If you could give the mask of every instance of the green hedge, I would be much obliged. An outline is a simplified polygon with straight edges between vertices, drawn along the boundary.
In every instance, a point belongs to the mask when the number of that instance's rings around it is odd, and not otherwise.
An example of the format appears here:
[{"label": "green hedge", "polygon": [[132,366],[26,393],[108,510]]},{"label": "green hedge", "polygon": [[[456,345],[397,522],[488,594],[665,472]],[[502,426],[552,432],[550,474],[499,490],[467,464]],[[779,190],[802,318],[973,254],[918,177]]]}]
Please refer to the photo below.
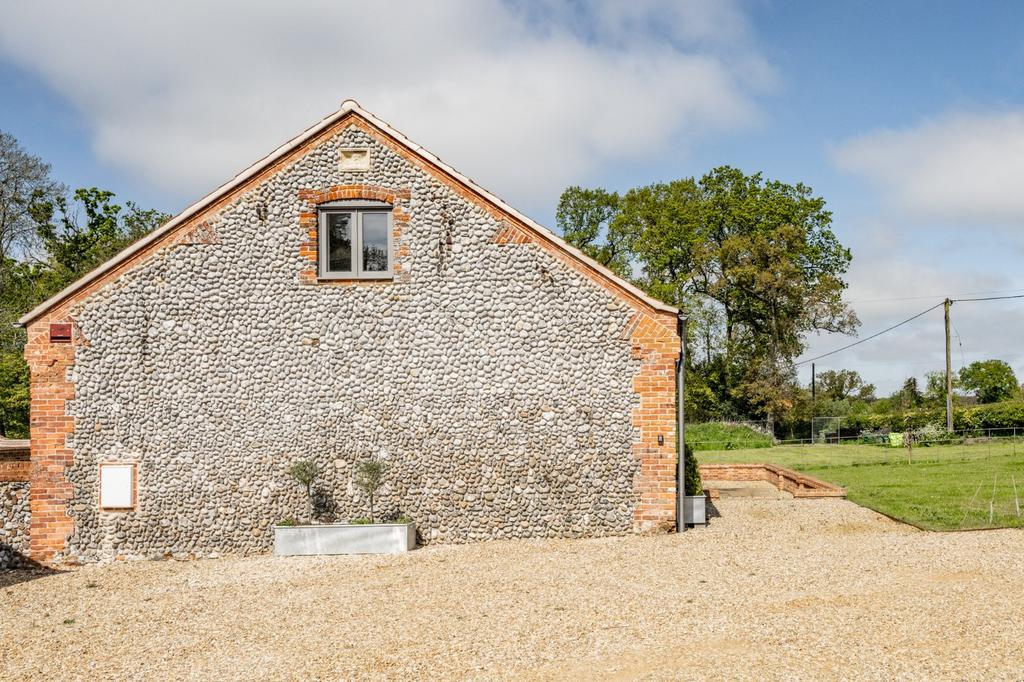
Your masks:
[{"label": "green hedge", "polygon": [[772,437],[743,424],[723,422],[706,422],[686,425],[686,433],[687,445],[698,451],[707,450],[726,450],[771,447],[774,443]]},{"label": "green hedge", "polygon": [[[954,407],[954,430],[1010,428],[1024,428],[1024,401],[1017,400],[970,407]],[[842,428],[844,432],[852,430],[888,430],[903,431],[921,428],[930,424],[944,425],[946,420],[945,408],[909,411],[901,414],[859,415],[852,415],[842,418]]]}]

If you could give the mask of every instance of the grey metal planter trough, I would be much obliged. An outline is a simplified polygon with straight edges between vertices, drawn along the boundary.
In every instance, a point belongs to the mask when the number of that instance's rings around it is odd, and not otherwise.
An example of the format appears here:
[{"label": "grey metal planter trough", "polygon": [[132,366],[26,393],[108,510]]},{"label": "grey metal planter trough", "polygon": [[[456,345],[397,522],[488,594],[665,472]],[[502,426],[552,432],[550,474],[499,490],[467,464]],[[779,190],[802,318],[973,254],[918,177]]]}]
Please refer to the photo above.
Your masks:
[{"label": "grey metal planter trough", "polygon": [[707,521],[706,512],[706,496],[702,494],[700,495],[685,495],[683,501],[683,518],[685,523],[696,525],[706,525]]},{"label": "grey metal planter trough", "polygon": [[414,549],[416,545],[416,528],[414,523],[382,523],[378,524],[334,524],[295,526],[275,526],[274,554],[278,556],[353,554],[382,554],[399,553]]}]

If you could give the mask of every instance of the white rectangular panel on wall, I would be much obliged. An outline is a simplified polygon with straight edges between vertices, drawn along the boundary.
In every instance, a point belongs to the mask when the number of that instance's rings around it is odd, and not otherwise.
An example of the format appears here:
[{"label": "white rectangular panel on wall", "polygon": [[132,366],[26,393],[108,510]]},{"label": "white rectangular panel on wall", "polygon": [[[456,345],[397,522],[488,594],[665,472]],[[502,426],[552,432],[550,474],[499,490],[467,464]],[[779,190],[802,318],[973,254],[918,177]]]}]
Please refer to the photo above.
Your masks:
[{"label": "white rectangular panel on wall", "polygon": [[129,509],[134,507],[134,482],[135,467],[131,464],[100,464],[100,507],[106,509]]}]

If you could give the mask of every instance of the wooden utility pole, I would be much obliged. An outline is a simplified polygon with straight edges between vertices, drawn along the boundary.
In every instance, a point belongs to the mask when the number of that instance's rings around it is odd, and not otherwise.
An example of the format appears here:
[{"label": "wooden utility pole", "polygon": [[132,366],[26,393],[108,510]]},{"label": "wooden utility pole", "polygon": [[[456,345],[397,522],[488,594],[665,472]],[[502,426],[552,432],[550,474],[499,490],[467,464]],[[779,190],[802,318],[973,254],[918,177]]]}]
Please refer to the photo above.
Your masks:
[{"label": "wooden utility pole", "polygon": [[813,439],[814,435],[813,430],[814,418],[816,415],[816,367],[814,362],[812,362],[811,381],[811,396],[812,400],[811,411],[811,438]]},{"label": "wooden utility pole", "polygon": [[813,413],[813,407],[816,400],[816,370],[815,363],[812,362],[811,382],[812,404],[812,415]]},{"label": "wooden utility pole", "polygon": [[952,299],[946,298],[944,302],[945,334],[945,377],[946,399],[946,423],[948,432],[953,432],[952,391],[951,348],[950,325],[950,308],[952,303]]}]

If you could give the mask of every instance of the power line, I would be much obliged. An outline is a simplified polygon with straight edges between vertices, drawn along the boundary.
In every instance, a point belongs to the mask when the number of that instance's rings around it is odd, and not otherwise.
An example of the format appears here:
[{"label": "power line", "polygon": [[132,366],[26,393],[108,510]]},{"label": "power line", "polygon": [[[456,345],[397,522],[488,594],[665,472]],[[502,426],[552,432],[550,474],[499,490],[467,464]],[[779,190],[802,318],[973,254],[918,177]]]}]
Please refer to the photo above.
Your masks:
[{"label": "power line", "polygon": [[[943,301],[917,314],[898,323],[869,336],[832,351],[804,360],[794,363],[794,367],[821,359],[846,350],[865,342],[871,340],[908,323],[926,314],[939,307],[944,305],[945,301]],[[972,298],[949,299],[951,303],[1017,299],[1024,298],[1024,294],[1015,294],[1017,295],[996,296]],[[961,354],[963,353],[961,341]],[[959,332],[957,335],[959,341]]]},{"label": "power line", "polygon": [[794,364],[797,366],[821,359],[848,349],[875,338],[906,324],[942,306],[945,302],[941,302],[909,318],[869,336],[842,347],[815,357],[800,361]]},{"label": "power line", "polygon": [[952,302],[964,302],[983,301],[998,300],[1013,299],[1024,298],[1024,294],[1017,295],[984,297],[980,298],[972,298],[952,299]]},{"label": "power line", "polygon": [[[924,295],[904,297],[861,299],[848,300],[847,303],[862,303],[893,302],[919,300],[932,300],[936,298],[945,298],[945,295],[934,294],[932,295]],[[1022,292],[1024,289],[1011,289],[1009,290],[996,290],[967,292],[951,295],[954,296],[970,296],[994,294],[1004,294],[1014,292]],[[968,299],[959,299],[963,301]]]}]

